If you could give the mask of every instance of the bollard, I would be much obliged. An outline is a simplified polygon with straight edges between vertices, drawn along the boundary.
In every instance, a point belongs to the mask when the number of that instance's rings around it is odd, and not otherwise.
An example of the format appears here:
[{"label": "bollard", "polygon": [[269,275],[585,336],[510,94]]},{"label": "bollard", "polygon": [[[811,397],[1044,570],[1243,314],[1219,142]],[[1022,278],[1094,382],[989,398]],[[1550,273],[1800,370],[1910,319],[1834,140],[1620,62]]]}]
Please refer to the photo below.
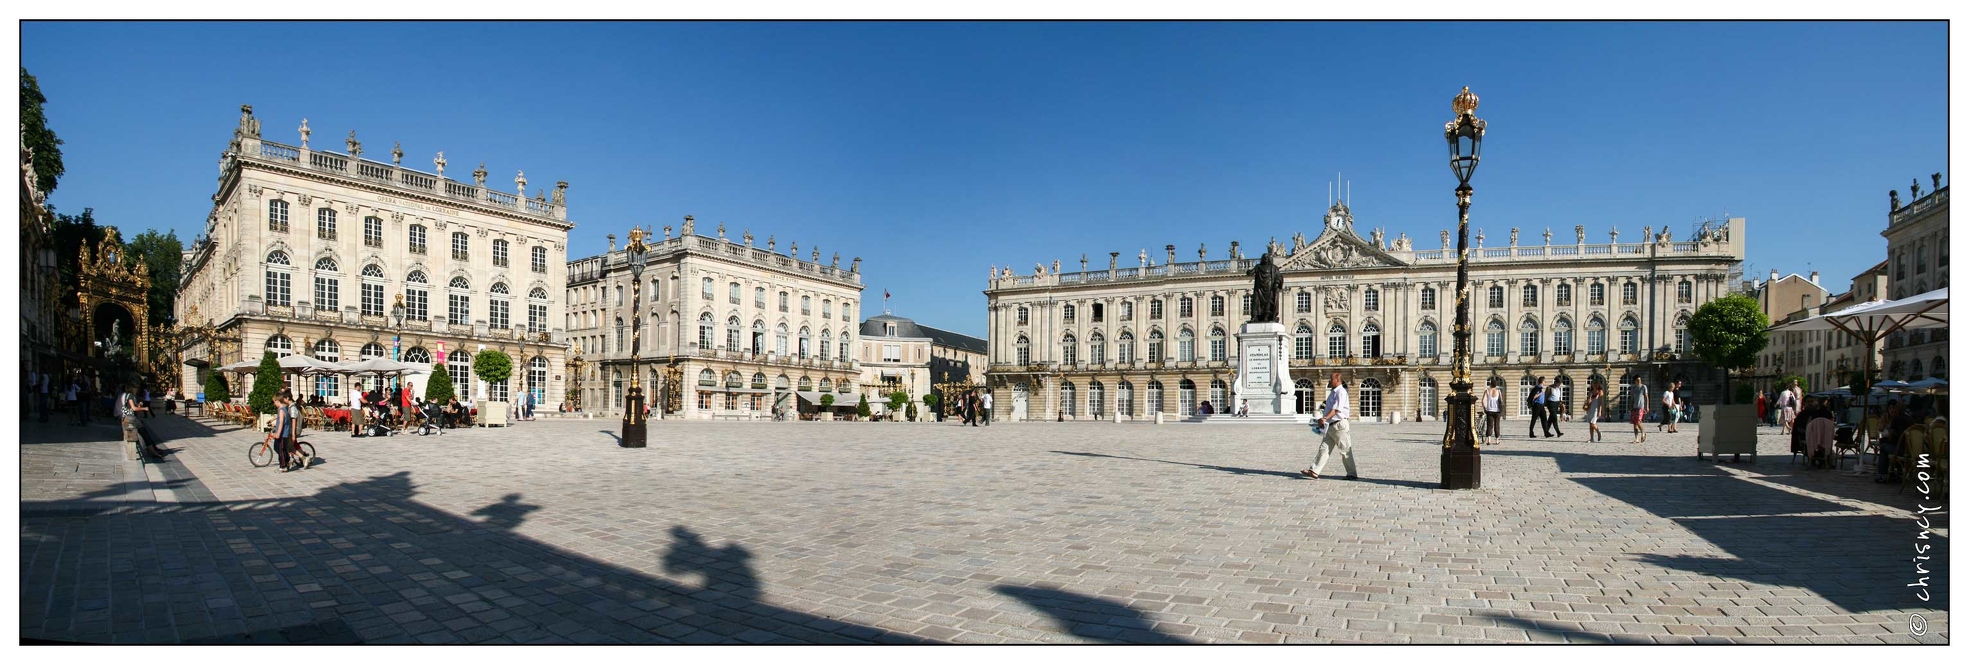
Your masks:
[{"label": "bollard", "polygon": [[1164,424],[1164,412],[1157,411],[1154,416],[1154,420],[1155,424],[1159,425]]}]

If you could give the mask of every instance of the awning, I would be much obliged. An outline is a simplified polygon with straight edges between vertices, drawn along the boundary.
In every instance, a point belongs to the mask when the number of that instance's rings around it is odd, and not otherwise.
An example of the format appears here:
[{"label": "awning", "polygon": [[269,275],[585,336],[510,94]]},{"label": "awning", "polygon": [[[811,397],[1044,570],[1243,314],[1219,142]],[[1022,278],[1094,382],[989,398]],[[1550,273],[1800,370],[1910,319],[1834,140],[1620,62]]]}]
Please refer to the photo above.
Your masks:
[{"label": "awning", "polygon": [[814,391],[795,391],[801,400],[808,402],[817,406],[821,404],[822,395],[834,394],[835,400],[832,408],[855,407],[855,402],[843,395],[832,393],[825,393]]}]

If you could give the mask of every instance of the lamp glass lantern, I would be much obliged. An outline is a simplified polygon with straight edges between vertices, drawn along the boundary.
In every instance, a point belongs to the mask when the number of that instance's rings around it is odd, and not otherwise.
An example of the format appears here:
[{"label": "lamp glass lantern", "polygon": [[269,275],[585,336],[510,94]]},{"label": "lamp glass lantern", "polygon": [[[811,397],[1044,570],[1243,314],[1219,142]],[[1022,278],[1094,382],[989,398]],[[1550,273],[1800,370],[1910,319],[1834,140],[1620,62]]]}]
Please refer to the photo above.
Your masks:
[{"label": "lamp glass lantern", "polygon": [[1480,160],[1481,147],[1486,122],[1475,117],[1474,113],[1479,99],[1466,88],[1453,99],[1453,109],[1457,115],[1446,127],[1445,136],[1450,151],[1451,165],[1460,185],[1467,186]]}]

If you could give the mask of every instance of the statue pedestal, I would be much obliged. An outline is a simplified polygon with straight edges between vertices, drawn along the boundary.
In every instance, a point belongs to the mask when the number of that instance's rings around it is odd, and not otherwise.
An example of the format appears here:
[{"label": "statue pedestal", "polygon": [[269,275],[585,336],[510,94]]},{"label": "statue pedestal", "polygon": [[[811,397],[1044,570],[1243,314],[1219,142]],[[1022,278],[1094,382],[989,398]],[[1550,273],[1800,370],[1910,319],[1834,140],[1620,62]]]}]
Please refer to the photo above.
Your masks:
[{"label": "statue pedestal", "polygon": [[1285,351],[1287,341],[1286,326],[1280,322],[1245,323],[1236,336],[1238,343],[1238,375],[1233,386],[1234,398],[1224,413],[1235,413],[1240,402],[1248,403],[1248,412],[1252,414],[1296,414],[1297,404],[1292,398]]}]

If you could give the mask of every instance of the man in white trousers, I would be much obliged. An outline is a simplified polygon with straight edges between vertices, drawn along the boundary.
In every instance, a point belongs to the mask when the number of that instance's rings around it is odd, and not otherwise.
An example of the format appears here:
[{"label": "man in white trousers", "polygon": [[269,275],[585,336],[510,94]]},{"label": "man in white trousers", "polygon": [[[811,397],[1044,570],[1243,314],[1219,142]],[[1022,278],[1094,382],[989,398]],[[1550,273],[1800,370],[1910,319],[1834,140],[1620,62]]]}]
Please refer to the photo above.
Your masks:
[{"label": "man in white trousers", "polygon": [[1347,472],[1345,479],[1354,480],[1358,478],[1350,433],[1350,410],[1347,400],[1347,392],[1342,383],[1339,372],[1334,372],[1329,379],[1330,391],[1322,408],[1323,413],[1320,420],[1326,430],[1312,467],[1301,471],[1302,475],[1318,480],[1330,454],[1337,451],[1341,456]]}]

